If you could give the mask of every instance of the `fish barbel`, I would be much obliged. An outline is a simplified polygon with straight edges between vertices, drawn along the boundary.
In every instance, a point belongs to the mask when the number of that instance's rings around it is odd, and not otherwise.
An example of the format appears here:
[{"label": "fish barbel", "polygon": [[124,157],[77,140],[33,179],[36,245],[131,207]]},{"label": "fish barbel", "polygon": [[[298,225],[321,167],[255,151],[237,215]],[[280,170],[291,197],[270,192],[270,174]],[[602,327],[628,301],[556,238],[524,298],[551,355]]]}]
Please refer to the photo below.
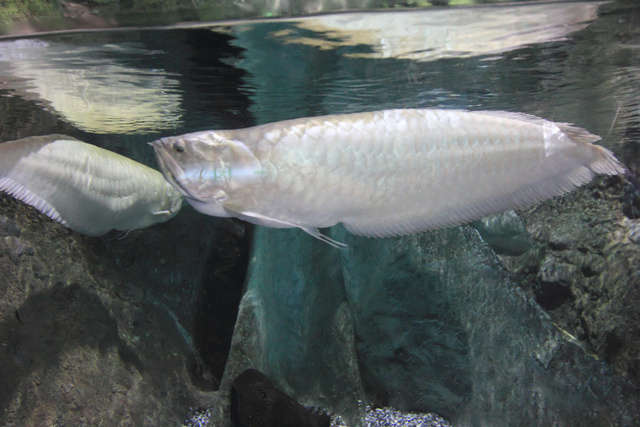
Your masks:
[{"label": "fish barbel", "polygon": [[178,213],[183,203],[183,196],[169,185],[159,172],[135,161],[115,153],[64,135],[48,135],[25,138],[0,144],[0,190],[34,207],[51,218],[80,233],[95,236],[104,234],[113,229],[128,231],[167,221]]},{"label": "fish barbel", "polygon": [[162,173],[198,211],[214,216],[237,217],[255,224],[271,227],[298,227],[323,240],[336,244],[317,230],[341,223],[353,234],[374,237],[398,236],[458,224],[510,209],[522,208],[570,191],[588,182],[597,174],[621,174],[626,170],[610,151],[593,143],[601,138],[580,128],[521,113],[453,110],[400,109],[295,119],[236,130],[211,130],[164,138],[152,142]]}]

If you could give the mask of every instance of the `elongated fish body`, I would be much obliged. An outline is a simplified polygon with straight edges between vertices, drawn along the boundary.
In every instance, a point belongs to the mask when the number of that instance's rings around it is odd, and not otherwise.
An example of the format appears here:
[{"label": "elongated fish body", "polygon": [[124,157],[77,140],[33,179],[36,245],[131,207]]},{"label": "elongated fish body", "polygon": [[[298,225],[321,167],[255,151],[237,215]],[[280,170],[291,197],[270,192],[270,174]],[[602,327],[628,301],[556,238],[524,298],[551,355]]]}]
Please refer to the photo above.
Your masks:
[{"label": "elongated fish body", "polygon": [[152,144],[165,177],[181,191],[195,208],[210,215],[239,217],[258,224],[276,227],[299,227],[318,237],[317,227],[328,227],[340,222],[351,232],[360,235],[378,237],[402,235],[461,223],[506,210],[525,207],[550,197],[568,192],[590,181],[595,174],[621,174],[625,169],[609,151],[592,143],[601,139],[582,129],[524,114],[503,112],[476,112],[453,110],[403,109],[296,119],[237,130],[207,131],[160,139]]},{"label": "elongated fish body", "polygon": [[123,156],[63,135],[49,135],[21,139],[0,144],[0,190],[36,208],[44,214],[78,232],[89,235],[102,235],[113,229],[126,231],[146,227],[156,223],[166,221],[179,212],[183,200],[182,195],[169,185],[159,172]]}]

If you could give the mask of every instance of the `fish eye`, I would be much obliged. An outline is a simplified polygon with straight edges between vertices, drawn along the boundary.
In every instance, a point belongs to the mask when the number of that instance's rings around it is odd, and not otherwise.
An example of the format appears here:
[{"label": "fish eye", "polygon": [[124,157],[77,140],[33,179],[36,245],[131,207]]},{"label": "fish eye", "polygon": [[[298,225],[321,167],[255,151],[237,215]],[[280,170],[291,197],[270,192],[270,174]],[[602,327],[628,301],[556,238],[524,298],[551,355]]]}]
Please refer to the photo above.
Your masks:
[{"label": "fish eye", "polygon": [[173,149],[178,153],[182,153],[185,151],[185,147],[183,142],[181,141],[175,141],[173,145]]}]

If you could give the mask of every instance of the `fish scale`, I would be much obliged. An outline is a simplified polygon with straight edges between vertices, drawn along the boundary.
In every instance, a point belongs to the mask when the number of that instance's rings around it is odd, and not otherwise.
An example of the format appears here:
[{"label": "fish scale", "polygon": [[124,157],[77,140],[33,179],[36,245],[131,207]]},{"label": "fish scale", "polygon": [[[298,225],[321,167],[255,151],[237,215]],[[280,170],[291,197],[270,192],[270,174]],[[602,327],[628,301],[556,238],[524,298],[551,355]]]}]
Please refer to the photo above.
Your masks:
[{"label": "fish scale", "polygon": [[[601,139],[582,129],[521,113],[453,110],[403,109],[296,119],[236,130],[207,131],[160,139],[153,144],[162,172],[199,211],[214,215],[239,217],[260,225],[276,227],[299,227],[317,237],[328,240],[316,230],[342,222],[351,233],[375,237],[394,236],[457,224],[509,209],[521,208],[574,189],[590,181],[596,173],[619,174],[625,170],[611,152],[592,143]],[[190,182],[186,177],[203,162],[222,162],[264,170],[263,176],[245,184],[240,191],[231,191],[231,182]],[[211,145],[212,139],[232,147],[230,158],[217,158]],[[211,194],[225,194],[215,199]]]}]

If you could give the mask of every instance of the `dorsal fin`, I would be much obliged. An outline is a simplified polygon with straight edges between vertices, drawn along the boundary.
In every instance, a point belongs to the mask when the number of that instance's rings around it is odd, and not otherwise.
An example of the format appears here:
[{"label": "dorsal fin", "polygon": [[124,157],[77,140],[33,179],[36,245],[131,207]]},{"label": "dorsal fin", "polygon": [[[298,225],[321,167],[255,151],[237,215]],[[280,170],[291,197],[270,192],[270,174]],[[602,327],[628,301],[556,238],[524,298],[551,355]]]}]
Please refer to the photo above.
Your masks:
[{"label": "dorsal fin", "polygon": [[567,134],[573,141],[583,143],[593,143],[601,140],[601,137],[593,134],[582,128],[575,126],[570,123],[548,121],[537,116],[525,113],[502,111],[471,111],[472,113],[490,116],[505,118],[527,122],[545,126],[545,125],[554,124],[563,132]]}]

